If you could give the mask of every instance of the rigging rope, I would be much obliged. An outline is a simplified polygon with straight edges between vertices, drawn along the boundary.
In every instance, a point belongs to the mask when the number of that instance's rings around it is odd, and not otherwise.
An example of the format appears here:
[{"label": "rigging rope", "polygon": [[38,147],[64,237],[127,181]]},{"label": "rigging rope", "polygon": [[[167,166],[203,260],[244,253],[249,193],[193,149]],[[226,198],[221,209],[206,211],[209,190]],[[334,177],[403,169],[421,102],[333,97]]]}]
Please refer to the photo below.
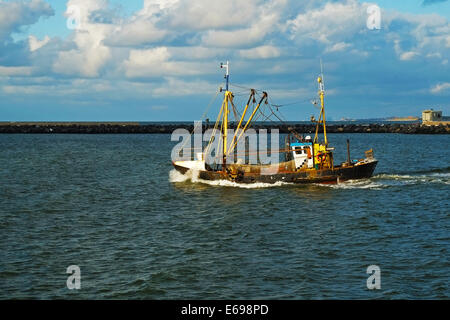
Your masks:
[{"label": "rigging rope", "polygon": [[[215,100],[216,100],[221,90],[221,87],[219,87],[216,93],[210,101],[200,120],[202,120],[196,124],[198,125],[193,124],[195,125],[194,126],[193,130],[190,133],[190,139],[192,135],[198,127],[199,124],[202,124],[203,119],[205,118]],[[186,139],[185,143],[182,146],[182,150],[186,144],[188,140]]]}]

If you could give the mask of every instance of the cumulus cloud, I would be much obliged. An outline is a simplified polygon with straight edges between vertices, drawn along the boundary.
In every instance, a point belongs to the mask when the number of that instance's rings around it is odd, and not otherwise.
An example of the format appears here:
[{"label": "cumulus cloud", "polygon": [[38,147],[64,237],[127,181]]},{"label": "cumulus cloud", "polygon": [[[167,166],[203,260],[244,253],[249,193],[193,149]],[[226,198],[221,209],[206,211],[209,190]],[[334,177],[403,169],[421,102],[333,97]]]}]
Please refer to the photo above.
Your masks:
[{"label": "cumulus cloud", "polygon": [[328,2],[322,7],[299,13],[295,18],[288,21],[287,24],[293,40],[302,41],[306,39],[321,42],[325,44],[332,44],[336,42],[340,42],[353,36],[359,32],[365,29],[367,16],[366,13],[367,4],[360,5],[357,0],[349,0],[342,2]]},{"label": "cumulus cloud", "polygon": [[279,32],[281,27],[280,20],[282,12],[286,5],[285,1],[270,1],[266,2],[263,2],[251,9],[251,10],[247,7],[242,8],[242,11],[238,8],[234,13],[230,12],[229,14],[234,15],[238,12],[242,12],[248,13],[247,19],[244,19],[245,22],[251,21],[248,26],[243,26],[242,23],[237,23],[235,27],[231,30],[225,29],[213,29],[208,31],[201,35],[201,43],[206,46],[230,48],[241,48],[246,47],[263,42],[269,35]]},{"label": "cumulus cloud", "polygon": [[413,51],[408,51],[410,52],[405,52],[400,55],[400,60],[405,61],[411,60],[418,56],[419,55],[418,53]]},{"label": "cumulus cloud", "polygon": [[201,37],[201,41],[203,45],[208,46],[214,47],[235,48],[243,47],[257,43],[262,41],[267,34],[271,29],[270,24],[266,24],[264,25],[255,25],[248,28],[230,31],[226,30],[213,30],[209,31]]},{"label": "cumulus cloud", "polygon": [[343,51],[348,48],[351,47],[351,44],[343,42],[340,42],[336,43],[326,49],[326,52],[336,52]]},{"label": "cumulus cloud", "polygon": [[145,0],[143,8],[137,12],[129,19],[122,20],[121,22],[116,24],[113,35],[104,40],[106,45],[115,46],[135,47],[153,43],[161,40],[171,35],[171,31],[166,28],[161,28],[157,26],[161,21],[176,4],[178,4],[178,0]]},{"label": "cumulus cloud", "polygon": [[0,66],[0,76],[29,76],[32,74],[33,68],[31,67],[8,67]]},{"label": "cumulus cloud", "polygon": [[254,19],[259,17],[258,15],[260,8],[265,6],[264,1],[254,0],[248,0],[244,1],[238,0],[230,0],[226,1],[220,0],[211,0],[207,1],[201,0],[191,0],[189,1],[174,1],[166,18],[169,25],[176,28],[187,28],[191,30],[198,30],[221,29],[229,27],[237,28],[236,27],[249,25]]},{"label": "cumulus cloud", "polygon": [[54,15],[54,11],[49,4],[42,0],[8,2],[0,0],[0,40],[10,40],[11,33],[16,32],[22,32],[22,27],[31,25],[37,22],[42,17],[48,17]]},{"label": "cumulus cloud", "polygon": [[[23,27],[37,22],[40,18],[53,14],[53,9],[42,0],[7,2],[0,0],[0,40],[8,43],[8,49],[0,48],[0,81],[5,95],[20,92],[31,96],[39,91],[46,92],[46,80],[51,91],[66,92],[74,96],[78,93],[101,93],[116,97],[120,91],[124,97],[170,97],[176,95],[195,95],[217,90],[213,84],[222,80],[221,71],[216,68],[220,62],[231,60],[233,81],[246,81],[250,87],[253,82],[259,88],[277,85],[275,92],[278,98],[308,95],[296,89],[317,76],[319,58],[323,57],[329,90],[335,94],[333,98],[346,105],[345,91],[370,96],[366,101],[376,101],[383,94],[395,88],[394,95],[425,94],[438,98],[448,91],[448,75],[444,72],[450,58],[450,26],[448,19],[438,14],[414,14],[382,9],[382,29],[370,30],[366,27],[368,3],[355,0],[330,1],[256,0],[241,1],[195,0],[144,0],[142,8],[128,15],[113,7],[109,0],[67,0],[66,16],[70,18],[73,7],[79,8],[78,27],[65,38],[49,36],[39,38],[31,33],[26,40],[13,41],[11,33],[23,31]],[[25,80],[33,77],[43,79],[40,83]],[[314,84],[307,92],[316,92]],[[440,83],[430,87],[438,78]],[[165,101],[154,105],[168,105]]]},{"label": "cumulus cloud", "polygon": [[163,39],[170,33],[165,30],[159,29],[155,26],[155,22],[150,19],[144,18],[144,19],[137,17],[128,23],[118,26],[114,33],[114,36],[105,39],[105,44],[111,46],[121,46],[130,47],[137,46],[154,43]]},{"label": "cumulus cloud", "polygon": [[66,14],[69,18],[73,12],[68,9],[77,8],[78,16],[78,25],[74,32],[73,38],[73,42],[77,47],[74,49],[61,51],[53,66],[53,71],[57,73],[69,75],[79,75],[87,77],[94,77],[99,76],[101,68],[106,64],[111,56],[110,49],[103,42],[107,37],[111,35],[114,29],[114,25],[95,22],[91,21],[91,14],[107,7],[108,2],[105,0],[69,0],[67,4],[67,9]]},{"label": "cumulus cloud", "polygon": [[198,62],[176,61],[170,61],[171,56],[167,47],[158,47],[153,49],[137,50],[131,50],[128,59],[124,62],[123,67],[125,71],[125,75],[130,78],[146,78],[168,76],[179,76],[198,75],[208,73],[208,68],[203,64]]},{"label": "cumulus cloud", "polygon": [[47,34],[42,41],[38,39],[34,36],[30,35],[28,38],[30,50],[32,52],[37,50],[41,48],[50,42],[50,38]]},{"label": "cumulus cloud", "polygon": [[185,81],[172,77],[166,77],[165,82],[158,86],[152,89],[152,95],[157,97],[178,96],[198,95],[201,94],[211,95],[211,93],[217,92],[217,86],[204,80]]},{"label": "cumulus cloud", "polygon": [[436,94],[437,94],[450,89],[450,82],[443,82],[445,83],[440,83],[431,88],[431,93]]},{"label": "cumulus cloud", "polygon": [[266,46],[261,46],[250,49],[240,50],[239,53],[241,57],[251,59],[261,59],[276,58],[280,56],[281,54],[281,50],[276,47],[269,45],[264,45]]}]

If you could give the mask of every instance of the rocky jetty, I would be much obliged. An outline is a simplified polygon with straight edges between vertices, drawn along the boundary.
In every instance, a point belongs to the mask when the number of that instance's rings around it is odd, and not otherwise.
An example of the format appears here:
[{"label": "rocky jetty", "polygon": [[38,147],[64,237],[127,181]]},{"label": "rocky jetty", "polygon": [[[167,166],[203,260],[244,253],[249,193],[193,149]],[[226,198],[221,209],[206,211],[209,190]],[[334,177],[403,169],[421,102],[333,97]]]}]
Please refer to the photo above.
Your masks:
[{"label": "rocky jetty", "polygon": [[[153,124],[125,123],[22,123],[14,122],[8,123],[4,122],[0,124],[0,133],[61,134],[166,134],[171,134],[174,130],[182,128],[192,132],[194,124],[179,124],[175,123]],[[392,123],[386,124],[327,124],[327,133],[390,133],[413,134],[446,134],[450,133],[450,125],[442,125],[430,126],[417,123],[410,124]],[[279,123],[265,124],[260,124],[256,123],[251,127],[257,130],[262,129],[279,129],[281,133],[288,133],[290,128],[299,133],[315,133],[315,126],[312,124],[283,124]],[[203,130],[213,127],[204,123]]]}]

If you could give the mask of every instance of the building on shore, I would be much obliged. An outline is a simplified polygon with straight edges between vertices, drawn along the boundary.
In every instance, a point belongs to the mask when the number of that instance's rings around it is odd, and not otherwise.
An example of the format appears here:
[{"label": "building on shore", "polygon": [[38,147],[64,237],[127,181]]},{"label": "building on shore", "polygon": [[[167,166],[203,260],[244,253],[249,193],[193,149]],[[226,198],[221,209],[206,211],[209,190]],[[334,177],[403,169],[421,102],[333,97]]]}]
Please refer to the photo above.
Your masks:
[{"label": "building on shore", "polygon": [[442,111],[436,111],[432,109],[428,109],[430,110],[424,110],[422,113],[422,121],[426,122],[427,121],[441,121],[442,119]]},{"label": "building on shore", "polygon": [[442,116],[442,111],[438,111],[431,109],[427,109],[429,110],[424,110],[422,113],[422,123],[426,125],[438,125],[443,124],[441,125],[446,125],[450,124],[450,123],[449,119],[444,119],[446,118]]}]

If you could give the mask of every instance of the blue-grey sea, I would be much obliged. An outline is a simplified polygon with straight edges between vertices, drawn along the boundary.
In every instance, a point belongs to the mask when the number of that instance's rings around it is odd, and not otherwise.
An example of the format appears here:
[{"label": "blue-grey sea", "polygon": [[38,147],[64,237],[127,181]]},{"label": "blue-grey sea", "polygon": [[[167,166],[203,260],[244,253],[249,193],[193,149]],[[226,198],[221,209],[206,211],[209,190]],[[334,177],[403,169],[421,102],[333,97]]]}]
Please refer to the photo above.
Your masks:
[{"label": "blue-grey sea", "polygon": [[[170,142],[170,135],[4,135],[0,136],[0,299],[346,299],[450,299],[450,255],[450,135],[352,134],[330,134],[329,139],[335,150],[336,163],[346,158],[346,139],[350,139],[352,157],[359,158],[371,147],[379,163],[372,179],[334,185],[259,185],[251,188],[219,183],[207,184],[182,177],[172,170],[170,155],[175,142]],[[81,289],[67,289],[67,266],[78,265],[81,272]],[[376,264],[380,269],[381,289],[367,289],[367,267]]]}]

